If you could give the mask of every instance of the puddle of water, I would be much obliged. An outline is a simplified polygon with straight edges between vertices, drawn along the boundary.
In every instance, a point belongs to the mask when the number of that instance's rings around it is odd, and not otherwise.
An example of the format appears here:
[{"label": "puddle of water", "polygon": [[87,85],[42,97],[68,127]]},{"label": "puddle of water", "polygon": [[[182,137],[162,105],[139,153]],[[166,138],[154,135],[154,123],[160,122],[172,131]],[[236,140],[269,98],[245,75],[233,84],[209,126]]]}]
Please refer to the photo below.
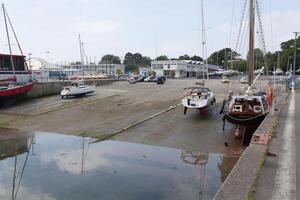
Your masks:
[{"label": "puddle of water", "polygon": [[238,158],[214,154],[209,154],[145,145],[114,141],[105,141],[91,145],[92,139],[79,137],[45,133],[37,133],[31,136],[0,141],[0,199],[35,199],[56,200],[61,199],[68,200],[109,199],[128,199],[132,200],[149,199],[212,199],[214,195],[236,162]]}]

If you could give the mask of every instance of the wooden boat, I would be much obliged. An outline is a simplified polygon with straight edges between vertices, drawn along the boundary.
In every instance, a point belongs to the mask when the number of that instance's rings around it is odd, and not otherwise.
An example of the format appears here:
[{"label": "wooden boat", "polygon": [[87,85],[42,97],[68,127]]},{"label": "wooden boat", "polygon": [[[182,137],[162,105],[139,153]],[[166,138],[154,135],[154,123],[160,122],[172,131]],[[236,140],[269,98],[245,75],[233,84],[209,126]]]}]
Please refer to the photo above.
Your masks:
[{"label": "wooden boat", "polygon": [[264,68],[261,69],[255,80],[253,80],[254,74],[254,22],[255,18],[254,17],[255,9],[253,0],[250,0],[249,13],[250,13],[249,28],[249,47],[247,69],[247,85],[248,83],[247,89],[245,89],[242,95],[235,96],[231,94],[226,102],[225,100],[222,108],[221,113],[224,113],[223,121],[227,120],[229,122],[239,126],[256,126],[260,124],[268,113],[269,111],[269,107],[271,100],[266,98],[266,95],[256,90],[253,85],[260,75],[263,72]]}]

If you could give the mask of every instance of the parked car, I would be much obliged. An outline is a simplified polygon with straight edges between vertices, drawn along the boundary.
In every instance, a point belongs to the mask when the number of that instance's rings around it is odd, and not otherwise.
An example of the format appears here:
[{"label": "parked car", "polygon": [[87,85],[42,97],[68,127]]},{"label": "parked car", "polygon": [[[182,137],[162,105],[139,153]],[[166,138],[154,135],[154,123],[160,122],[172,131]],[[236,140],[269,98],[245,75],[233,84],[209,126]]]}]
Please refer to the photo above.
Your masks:
[{"label": "parked car", "polygon": [[245,84],[249,83],[248,82],[248,77],[243,77],[240,79],[240,83]]},{"label": "parked car", "polygon": [[229,83],[230,81],[228,77],[229,76],[222,76],[222,78],[221,82],[224,83]]},{"label": "parked car", "polygon": [[149,76],[143,80],[145,81],[143,82],[154,82],[156,77],[157,76]]},{"label": "parked car", "polygon": [[164,84],[165,80],[166,80],[165,77],[161,76],[162,77],[158,77],[156,83],[159,84]]},{"label": "parked car", "polygon": [[146,77],[142,76],[140,77],[135,81],[138,82],[144,82],[144,81]]}]

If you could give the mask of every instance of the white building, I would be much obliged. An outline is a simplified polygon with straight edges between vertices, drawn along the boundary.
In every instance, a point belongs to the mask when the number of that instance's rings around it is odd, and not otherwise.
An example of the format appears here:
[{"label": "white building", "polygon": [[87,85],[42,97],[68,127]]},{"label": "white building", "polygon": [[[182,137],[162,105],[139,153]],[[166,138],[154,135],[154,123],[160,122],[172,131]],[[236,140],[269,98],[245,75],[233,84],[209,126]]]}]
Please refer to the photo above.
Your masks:
[{"label": "white building", "polygon": [[125,72],[125,65],[123,64],[91,64],[87,65],[76,64],[72,64],[63,66],[64,71],[70,71],[78,73],[78,75],[84,75],[82,74],[89,75],[116,75],[119,73],[124,74]]},{"label": "white building", "polygon": [[62,67],[58,65],[51,63],[41,58],[30,58],[27,62],[27,64],[32,73],[32,78],[35,80],[44,81],[48,81],[50,77],[51,72],[53,72],[62,71]]},{"label": "white building", "polygon": [[[207,71],[206,66],[201,62],[197,61],[185,60],[168,60],[164,61],[152,61],[151,64],[151,70],[154,70],[158,76],[173,76],[177,78],[184,77],[193,77],[202,75],[204,72],[206,75]],[[215,71],[219,69],[219,66],[209,64],[208,67],[208,72]]]}]

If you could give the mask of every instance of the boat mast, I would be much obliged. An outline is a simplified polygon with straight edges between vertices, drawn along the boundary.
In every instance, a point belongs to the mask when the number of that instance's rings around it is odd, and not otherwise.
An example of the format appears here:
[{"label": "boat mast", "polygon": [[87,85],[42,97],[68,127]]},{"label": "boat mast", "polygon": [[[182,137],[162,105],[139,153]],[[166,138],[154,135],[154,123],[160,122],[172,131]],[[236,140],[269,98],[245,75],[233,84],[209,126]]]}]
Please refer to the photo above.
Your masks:
[{"label": "boat mast", "polygon": [[207,71],[207,79],[208,77],[208,69],[206,55],[207,57],[206,52],[206,44],[205,29],[204,12],[203,0],[201,0],[201,6],[202,22],[202,55],[203,63],[202,72],[203,84],[204,82],[205,77],[204,70],[204,65]]},{"label": "boat mast", "polygon": [[10,54],[11,66],[13,71],[14,77],[14,78],[16,81],[15,77],[16,79],[15,72],[15,68],[14,66],[12,53],[10,39],[8,29],[6,15],[4,4],[2,4],[2,7],[4,19],[6,31],[8,43]]},{"label": "boat mast", "polygon": [[255,17],[255,13],[254,0],[250,0],[249,15],[250,13],[249,20],[249,43],[248,60],[248,67],[247,65],[248,71],[248,85],[251,86],[253,81],[254,74],[254,31]]},{"label": "boat mast", "polygon": [[84,61],[83,54],[82,50],[83,52],[82,47],[82,43],[80,33],[79,36],[79,42],[80,54],[81,64],[83,72],[83,75],[85,75],[84,68]]}]

